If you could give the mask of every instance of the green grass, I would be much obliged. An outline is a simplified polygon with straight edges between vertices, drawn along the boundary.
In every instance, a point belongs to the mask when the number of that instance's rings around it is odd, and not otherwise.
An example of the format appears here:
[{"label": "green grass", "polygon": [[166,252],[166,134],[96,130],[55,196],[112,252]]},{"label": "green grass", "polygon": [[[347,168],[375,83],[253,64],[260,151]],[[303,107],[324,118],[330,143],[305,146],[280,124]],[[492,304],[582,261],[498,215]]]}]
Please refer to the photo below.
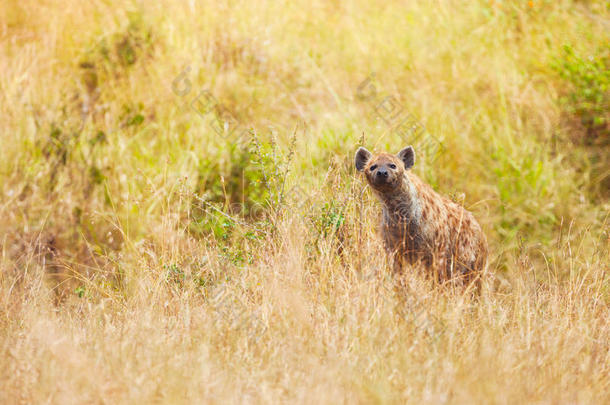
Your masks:
[{"label": "green grass", "polygon": [[[0,356],[0,403],[137,402],[303,402],[598,403],[609,395],[608,188],[608,55],[610,10],[602,1],[440,1],[372,3],[364,2],[199,2],[25,1],[7,0],[0,5]],[[490,278],[479,300],[433,287],[412,271],[392,278],[376,232],[379,207],[352,166],[356,147],[396,152],[410,143],[416,147],[415,172],[440,192],[462,203],[475,214],[490,241]],[[387,97],[426,130],[420,139],[378,116]],[[363,98],[359,87],[369,76],[376,91]],[[439,154],[426,149],[439,142]]]}]

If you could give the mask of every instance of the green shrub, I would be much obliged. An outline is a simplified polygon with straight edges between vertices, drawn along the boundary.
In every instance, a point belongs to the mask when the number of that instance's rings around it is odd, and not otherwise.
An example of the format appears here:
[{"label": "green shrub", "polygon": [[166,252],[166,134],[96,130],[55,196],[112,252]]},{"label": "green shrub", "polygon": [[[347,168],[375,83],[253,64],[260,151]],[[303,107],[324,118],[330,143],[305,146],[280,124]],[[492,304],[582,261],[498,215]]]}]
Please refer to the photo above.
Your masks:
[{"label": "green shrub", "polygon": [[270,216],[278,214],[284,202],[284,187],[292,152],[284,156],[274,141],[262,142],[254,135],[248,143],[232,143],[227,141],[219,154],[209,156],[200,164],[199,175],[191,206],[191,231],[200,234],[212,234],[218,239],[228,241],[238,228],[240,229],[239,238],[254,241],[272,227]]},{"label": "green shrub", "polygon": [[586,57],[579,56],[570,45],[564,45],[562,55],[554,60],[552,66],[568,84],[566,94],[561,97],[560,102],[567,113],[578,118],[586,132],[585,142],[590,143],[607,143],[610,133],[610,46],[603,47],[593,55]]},{"label": "green shrub", "polygon": [[200,232],[212,232],[217,238],[226,239],[235,225],[233,218],[238,217],[250,220],[259,219],[269,197],[269,193],[264,181],[262,172],[252,164],[252,151],[237,145],[229,145],[226,158],[222,158],[218,156],[209,156],[200,164],[198,181],[194,194],[192,215],[193,223],[191,229]]}]

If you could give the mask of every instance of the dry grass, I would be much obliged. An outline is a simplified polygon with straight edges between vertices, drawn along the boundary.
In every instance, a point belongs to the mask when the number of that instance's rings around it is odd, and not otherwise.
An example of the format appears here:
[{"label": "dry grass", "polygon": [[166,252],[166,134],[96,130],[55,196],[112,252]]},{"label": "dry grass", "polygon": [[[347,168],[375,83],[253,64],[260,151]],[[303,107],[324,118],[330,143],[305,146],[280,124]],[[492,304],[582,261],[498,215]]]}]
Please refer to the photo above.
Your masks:
[{"label": "dry grass", "polygon": [[[271,403],[602,403],[610,398],[610,310],[607,148],[587,146],[559,101],[569,86],[550,66],[566,43],[582,54],[608,48],[610,12],[604,2],[586,1],[373,3],[362,1],[259,2],[4,0],[0,6],[0,403]],[[392,278],[376,233],[376,203],[353,171],[352,156],[362,138],[368,148],[397,150],[412,141],[395,135],[374,113],[375,103],[357,98],[357,87],[373,72],[378,102],[390,94],[421,120],[446,149],[435,161],[420,153],[415,171],[440,191],[464,202],[481,221],[491,245],[490,275],[479,298],[431,285],[414,270]],[[236,118],[254,141],[253,153],[242,152],[231,137],[217,135],[212,118],[223,110]],[[224,106],[201,117],[190,104],[204,89]],[[188,66],[188,83],[178,76]]]}]

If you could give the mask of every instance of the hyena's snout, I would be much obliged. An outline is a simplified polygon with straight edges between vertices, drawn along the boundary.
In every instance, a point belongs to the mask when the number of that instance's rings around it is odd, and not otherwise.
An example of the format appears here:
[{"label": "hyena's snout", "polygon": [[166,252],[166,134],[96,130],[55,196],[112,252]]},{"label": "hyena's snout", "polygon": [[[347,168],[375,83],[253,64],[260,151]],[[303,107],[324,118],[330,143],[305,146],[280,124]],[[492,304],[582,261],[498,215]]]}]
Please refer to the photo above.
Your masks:
[{"label": "hyena's snout", "polygon": [[378,185],[382,185],[387,183],[389,179],[389,172],[386,168],[382,167],[376,171],[376,172],[374,176],[374,183]]},{"label": "hyena's snout", "polygon": [[376,174],[376,177],[381,179],[379,180],[387,179],[389,175],[389,173],[387,169],[385,168],[379,168]]}]

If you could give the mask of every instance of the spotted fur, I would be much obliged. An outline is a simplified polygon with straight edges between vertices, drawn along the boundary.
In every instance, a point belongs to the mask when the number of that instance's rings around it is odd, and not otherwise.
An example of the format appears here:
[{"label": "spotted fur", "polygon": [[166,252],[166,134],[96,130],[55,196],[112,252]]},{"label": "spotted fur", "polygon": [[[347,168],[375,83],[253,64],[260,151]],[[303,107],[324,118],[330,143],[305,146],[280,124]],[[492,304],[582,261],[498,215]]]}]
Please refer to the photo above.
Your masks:
[{"label": "spotted fur", "polygon": [[381,231],[386,248],[393,257],[396,269],[401,269],[405,263],[410,264],[422,263],[440,282],[449,280],[469,283],[478,279],[485,266],[487,258],[487,244],[485,236],[480,226],[472,214],[461,206],[435,192],[431,187],[410,171],[415,162],[415,154],[413,148],[409,146],[395,155],[387,153],[372,154],[364,148],[359,148],[355,157],[356,168],[365,174],[368,183],[382,204]]}]

